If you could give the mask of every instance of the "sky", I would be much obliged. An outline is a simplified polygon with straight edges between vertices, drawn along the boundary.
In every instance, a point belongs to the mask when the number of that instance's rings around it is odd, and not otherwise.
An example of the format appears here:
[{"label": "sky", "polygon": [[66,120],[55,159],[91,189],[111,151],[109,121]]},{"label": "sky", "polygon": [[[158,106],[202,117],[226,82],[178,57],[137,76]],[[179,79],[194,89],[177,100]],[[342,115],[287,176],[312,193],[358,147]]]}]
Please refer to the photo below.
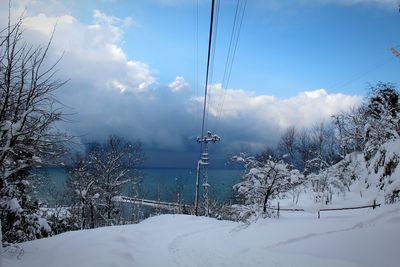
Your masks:
[{"label": "sky", "polygon": [[[49,65],[63,54],[56,77],[69,82],[57,92],[57,97],[65,106],[71,122],[60,126],[83,143],[94,140],[102,140],[111,134],[120,135],[130,140],[140,139],[144,144],[147,160],[145,165],[153,167],[194,167],[199,155],[199,146],[195,141],[201,130],[201,115],[204,90],[211,0],[152,0],[144,1],[112,0],[85,1],[71,0],[13,0],[11,10],[12,19],[24,14],[24,40],[35,45],[45,45],[57,23],[47,62]],[[220,0],[212,73],[210,81],[207,129],[220,135],[222,141],[212,146],[215,161],[225,162],[229,155],[244,150],[255,153],[267,145],[275,146],[281,132],[289,126],[310,127],[322,120],[329,120],[331,115],[346,110],[362,101],[369,83],[384,81],[399,83],[400,62],[390,51],[391,47],[400,47],[398,0],[248,0],[245,11],[229,83],[223,83],[223,77],[237,0]],[[8,1],[0,0],[0,25],[6,25]]]}]

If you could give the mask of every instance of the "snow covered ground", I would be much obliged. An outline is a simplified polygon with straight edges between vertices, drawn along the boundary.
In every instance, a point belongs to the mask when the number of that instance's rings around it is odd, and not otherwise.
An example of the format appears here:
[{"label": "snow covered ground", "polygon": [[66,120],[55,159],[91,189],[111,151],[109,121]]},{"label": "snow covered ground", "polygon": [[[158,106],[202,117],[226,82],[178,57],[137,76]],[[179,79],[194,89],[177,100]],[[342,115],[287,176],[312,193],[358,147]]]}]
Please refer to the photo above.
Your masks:
[{"label": "snow covered ground", "polygon": [[324,213],[319,221],[314,213],[283,213],[280,219],[261,219],[250,225],[201,217],[178,215],[166,215],[150,218],[137,225],[132,225],[100,228],[93,230],[70,232],[49,238],[23,243],[23,254],[18,257],[9,251],[4,254],[3,265],[7,267],[81,267],[101,267],[190,266],[277,266],[281,267],[292,266],[328,266],[368,266],[375,267],[379,266],[392,267],[399,266],[400,258],[398,245],[400,238],[400,204],[380,207],[374,210],[345,211],[334,213]]}]

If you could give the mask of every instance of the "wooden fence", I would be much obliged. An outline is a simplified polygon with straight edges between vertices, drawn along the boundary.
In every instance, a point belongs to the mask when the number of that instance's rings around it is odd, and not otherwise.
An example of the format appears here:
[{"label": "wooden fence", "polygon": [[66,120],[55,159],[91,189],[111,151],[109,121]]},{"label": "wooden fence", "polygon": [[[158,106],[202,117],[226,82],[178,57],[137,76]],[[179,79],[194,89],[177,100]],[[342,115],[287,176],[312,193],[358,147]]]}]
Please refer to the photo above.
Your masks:
[{"label": "wooden fence", "polygon": [[[359,206],[355,207],[331,208],[327,208],[319,209],[318,212],[318,218],[319,220],[321,216],[320,214],[321,212],[330,211],[334,211],[351,210],[368,208],[372,208],[374,209],[378,207],[380,207],[381,204],[377,204],[375,199],[372,205]],[[279,219],[280,213],[280,211],[289,211],[296,212],[300,211],[304,212],[306,210],[299,208],[282,208],[281,209],[280,204],[278,201],[278,204],[276,208],[272,207],[267,208],[271,210],[276,210],[277,212],[278,219]]]}]

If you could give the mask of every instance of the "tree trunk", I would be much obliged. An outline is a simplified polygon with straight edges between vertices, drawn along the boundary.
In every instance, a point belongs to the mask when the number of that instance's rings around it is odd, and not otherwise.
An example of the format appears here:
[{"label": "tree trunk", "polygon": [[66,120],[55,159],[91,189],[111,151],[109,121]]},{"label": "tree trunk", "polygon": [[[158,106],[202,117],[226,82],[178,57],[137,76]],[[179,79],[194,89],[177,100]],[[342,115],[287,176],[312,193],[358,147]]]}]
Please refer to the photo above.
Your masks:
[{"label": "tree trunk", "polygon": [[85,201],[83,198],[81,201],[81,215],[82,221],[81,226],[81,230],[85,229],[86,225],[85,207]]},{"label": "tree trunk", "polygon": [[264,199],[263,207],[263,211],[265,214],[267,205],[268,197],[269,199],[271,192],[272,194],[272,189],[276,180],[276,178],[274,178],[270,186],[267,191]]},{"label": "tree trunk", "polygon": [[4,266],[3,265],[2,263],[3,253],[2,238],[2,231],[1,222],[1,218],[0,220],[0,267]]},{"label": "tree trunk", "polygon": [[265,196],[263,204],[263,212],[265,213],[266,211],[267,203],[270,193],[271,190],[269,188]]},{"label": "tree trunk", "polygon": [[111,226],[111,213],[112,209],[111,204],[112,204],[111,202],[111,198],[109,198],[107,202],[107,224]]},{"label": "tree trunk", "polygon": [[91,218],[91,228],[94,229],[95,227],[95,221],[94,210],[94,206],[92,202],[90,206]]}]

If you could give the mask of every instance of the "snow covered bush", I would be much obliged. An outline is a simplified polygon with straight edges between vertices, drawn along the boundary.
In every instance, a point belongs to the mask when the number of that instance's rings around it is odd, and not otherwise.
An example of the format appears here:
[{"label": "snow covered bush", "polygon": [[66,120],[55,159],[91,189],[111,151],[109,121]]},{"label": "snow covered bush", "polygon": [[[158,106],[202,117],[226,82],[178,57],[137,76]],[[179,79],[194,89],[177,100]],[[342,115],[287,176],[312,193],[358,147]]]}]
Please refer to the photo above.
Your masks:
[{"label": "snow covered bush", "polygon": [[51,228],[51,234],[58,234],[63,233],[69,231],[76,230],[80,229],[80,224],[79,226],[74,213],[74,207],[59,206],[51,208],[41,207],[40,212],[41,217],[45,218]]},{"label": "snow covered bush", "polygon": [[[27,240],[31,240],[35,239],[49,236],[51,233],[51,229],[46,219],[43,218],[40,213],[38,207],[26,207],[25,210],[21,207],[17,198],[13,198],[8,201],[8,205],[4,206],[5,210],[6,217],[4,219],[6,223],[4,223],[2,229],[4,234],[7,239],[5,240],[5,244],[22,242]],[[7,223],[11,221],[14,224]]]},{"label": "snow covered bush", "polygon": [[334,194],[340,194],[345,195],[350,189],[351,184],[358,179],[358,173],[354,168],[358,166],[357,162],[353,162],[351,157],[347,157],[334,165],[321,170],[317,173],[312,173],[307,176],[307,183],[311,189],[313,200],[317,203],[322,203],[326,204],[331,203]]},{"label": "snow covered bush", "polygon": [[395,140],[391,140],[381,145],[379,149],[375,154],[369,161],[368,168],[368,175],[365,181],[368,186],[375,187],[384,192],[386,202],[394,202],[399,200],[400,182],[400,139]]}]

